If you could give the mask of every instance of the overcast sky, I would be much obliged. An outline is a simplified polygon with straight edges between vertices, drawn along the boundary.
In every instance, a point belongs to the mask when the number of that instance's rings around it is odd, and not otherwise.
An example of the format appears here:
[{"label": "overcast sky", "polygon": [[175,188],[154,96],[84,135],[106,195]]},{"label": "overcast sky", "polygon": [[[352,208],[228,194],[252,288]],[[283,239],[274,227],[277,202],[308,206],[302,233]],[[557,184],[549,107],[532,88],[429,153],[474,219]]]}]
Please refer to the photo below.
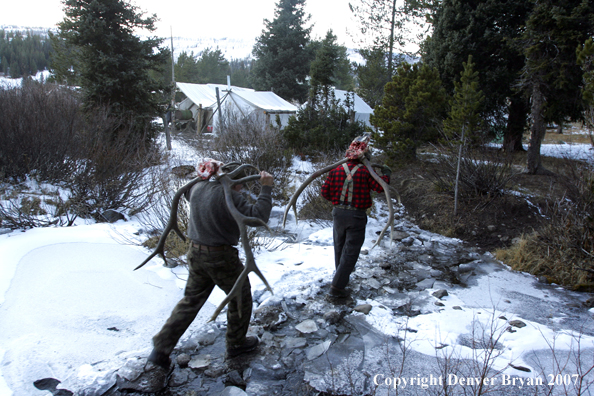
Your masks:
[{"label": "overcast sky", "polygon": [[[155,14],[159,17],[157,36],[168,37],[172,28],[174,36],[215,38],[230,37],[254,38],[259,36],[264,27],[263,19],[273,20],[276,0],[216,0],[212,1],[172,0],[135,0],[135,4],[148,14]],[[306,0],[306,13],[312,14],[308,25],[314,24],[311,38],[323,38],[328,29],[332,29],[340,44],[352,48],[356,47],[346,29],[355,35],[357,24],[353,18],[348,6],[349,0]],[[0,12],[0,25],[11,25],[37,27],[53,27],[64,18],[61,0],[29,0],[25,2],[5,1]]]}]

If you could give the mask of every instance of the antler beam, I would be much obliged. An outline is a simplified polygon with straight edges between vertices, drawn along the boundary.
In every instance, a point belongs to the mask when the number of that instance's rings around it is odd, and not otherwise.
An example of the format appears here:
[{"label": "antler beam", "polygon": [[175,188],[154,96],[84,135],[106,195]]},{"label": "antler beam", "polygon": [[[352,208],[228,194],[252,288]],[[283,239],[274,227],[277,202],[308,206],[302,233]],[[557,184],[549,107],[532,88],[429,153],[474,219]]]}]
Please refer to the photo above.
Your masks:
[{"label": "antler beam", "polygon": [[284,213],[283,220],[283,227],[285,227],[287,215],[291,207],[293,207],[296,221],[297,223],[297,213],[296,204],[297,200],[300,195],[309,184],[318,177],[341,165],[349,160],[349,158],[345,158],[333,164],[323,168],[315,172],[303,182],[301,186],[297,190],[294,194],[286,208]]},{"label": "antler beam", "polygon": [[250,272],[254,272],[263,282],[268,290],[273,293],[271,286],[257,266],[250,246],[247,234],[247,225],[259,226],[263,226],[270,230],[267,224],[259,218],[245,216],[237,210],[233,202],[232,193],[232,187],[238,184],[243,184],[248,181],[260,179],[260,175],[249,176],[238,180],[231,180],[228,175],[224,175],[219,178],[224,190],[226,203],[229,209],[231,214],[239,226],[241,243],[245,254],[245,268],[237,279],[233,287],[226,297],[215,310],[209,321],[214,321],[222,310],[233,298],[237,298],[238,309],[238,313],[241,318],[241,304],[242,302],[241,289]]},{"label": "antler beam", "polygon": [[170,232],[173,231],[184,241],[187,239],[179,229],[177,216],[179,204],[182,195],[192,187],[199,182],[204,181],[201,177],[198,177],[193,179],[185,185],[180,188],[173,197],[172,202],[169,219],[164,231],[163,232],[153,253],[138,266],[133,270],[136,270],[142,267],[158,254],[162,257],[166,265],[167,265],[164,248],[166,240]]},{"label": "antler beam", "polygon": [[[241,289],[250,272],[256,273],[264,283],[269,291],[273,293],[271,286],[257,266],[250,246],[247,231],[247,226],[265,226],[270,232],[270,229],[266,223],[260,219],[243,215],[235,206],[232,196],[232,188],[237,185],[261,179],[259,170],[253,166],[248,164],[240,165],[236,163],[232,163],[221,166],[221,170],[225,171],[230,169],[233,166],[239,165],[234,170],[221,174],[218,179],[223,187],[225,198],[225,202],[232,216],[239,226],[242,245],[246,258],[245,268],[236,281],[233,287],[229,293],[216,309],[209,321],[214,321],[218,315],[222,310],[233,298],[237,298],[237,305],[241,307]],[[166,240],[170,232],[173,231],[185,242],[186,238],[180,230],[178,226],[178,220],[177,215],[180,199],[189,189],[199,182],[206,181],[200,175],[180,188],[173,197],[171,207],[169,220],[165,228],[153,253],[142,262],[135,270],[139,269],[158,254],[163,258],[166,265],[167,263],[164,249]],[[257,170],[258,174],[244,177],[240,179],[231,179],[249,168]],[[241,318],[241,308],[238,311]]]}]

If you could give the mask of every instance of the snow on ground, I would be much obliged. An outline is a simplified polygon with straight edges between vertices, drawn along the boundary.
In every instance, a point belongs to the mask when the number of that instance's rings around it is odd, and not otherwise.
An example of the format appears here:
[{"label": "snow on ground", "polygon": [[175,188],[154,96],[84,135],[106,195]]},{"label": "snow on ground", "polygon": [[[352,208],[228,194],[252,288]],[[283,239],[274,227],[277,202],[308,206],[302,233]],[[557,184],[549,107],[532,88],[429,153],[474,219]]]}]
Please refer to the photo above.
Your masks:
[{"label": "snow on ground", "polygon": [[[129,242],[139,238],[136,234],[142,225],[134,218],[109,225],[78,221],[76,226],[14,231],[0,236],[0,396],[46,395],[32,386],[35,380],[48,377],[59,378],[64,388],[74,391],[100,383],[107,373],[122,366],[128,357],[149,355],[152,337],[159,329],[182,294],[188,271],[183,268],[167,269],[157,257],[137,272],[132,270],[149,254],[147,250]],[[375,307],[364,319],[378,331],[393,336],[404,326],[416,328],[417,332],[410,345],[413,350],[435,357],[435,346],[445,345],[444,353],[456,352],[461,357],[473,356],[476,351],[460,344],[460,337],[477,325],[490,328],[499,316],[522,319],[528,326],[528,331],[502,333],[499,343],[504,346],[494,365],[503,371],[509,362],[529,366],[522,358],[531,350],[548,350],[548,342],[555,338],[558,348],[569,350],[578,336],[566,329],[553,329],[524,316],[515,316],[500,306],[506,292],[511,288],[521,289],[524,294],[540,299],[548,298],[543,291],[535,287],[529,275],[500,270],[481,278],[478,284],[442,299],[446,307],[460,306],[459,310],[447,309],[446,313],[431,311],[406,320],[372,300],[364,301]],[[264,305],[268,299],[298,297],[315,293],[320,280],[330,281],[333,271],[332,229],[330,224],[299,222],[290,217],[286,227],[301,243],[285,244],[273,238],[255,253],[256,262],[274,289],[275,295],[271,297],[258,277],[249,275],[254,294],[259,293]],[[186,335],[201,328],[225,295],[217,288]],[[383,228],[385,218],[375,219],[370,217],[364,249],[370,249],[377,232]],[[175,155],[193,164],[200,156],[178,141],[173,141]],[[423,240],[455,244],[460,242],[419,230]],[[277,227],[282,218],[283,208],[275,207],[270,226]],[[295,160],[294,169],[310,171],[313,164]],[[581,339],[583,347],[594,347],[594,338],[583,335]],[[370,256],[382,254],[383,246],[372,250]],[[226,320],[222,314],[217,320]]]}]

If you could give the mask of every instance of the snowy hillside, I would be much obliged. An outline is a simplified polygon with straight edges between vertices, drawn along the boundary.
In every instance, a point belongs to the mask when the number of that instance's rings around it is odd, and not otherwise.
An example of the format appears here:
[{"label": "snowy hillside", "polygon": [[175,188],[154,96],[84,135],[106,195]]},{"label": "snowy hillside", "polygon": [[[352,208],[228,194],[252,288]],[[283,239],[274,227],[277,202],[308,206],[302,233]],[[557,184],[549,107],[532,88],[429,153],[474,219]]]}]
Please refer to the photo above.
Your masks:
[{"label": "snowy hillside", "polygon": [[[186,37],[174,36],[173,41],[174,53],[176,58],[183,52],[199,55],[206,49],[220,49],[226,60],[243,59],[250,57],[254,46],[256,42],[256,37],[250,38],[240,38],[224,37],[220,38],[210,37]],[[10,25],[0,25],[0,30],[13,31],[30,32],[42,36],[47,34],[48,29],[39,27],[26,27]],[[361,63],[363,60],[355,49],[348,49],[349,59],[354,62]],[[171,37],[164,37],[163,46],[171,47]]]}]

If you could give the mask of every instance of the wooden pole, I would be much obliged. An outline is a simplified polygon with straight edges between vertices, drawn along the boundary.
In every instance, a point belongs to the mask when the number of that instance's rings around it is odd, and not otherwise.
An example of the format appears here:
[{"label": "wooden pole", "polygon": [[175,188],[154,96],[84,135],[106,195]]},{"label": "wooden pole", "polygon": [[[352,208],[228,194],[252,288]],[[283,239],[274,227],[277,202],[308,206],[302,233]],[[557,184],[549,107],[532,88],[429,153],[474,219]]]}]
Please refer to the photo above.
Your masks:
[{"label": "wooden pole", "polygon": [[198,136],[201,135],[203,118],[203,111],[202,104],[200,104],[198,105],[197,120],[197,134]]},{"label": "wooden pole", "polygon": [[217,110],[219,113],[219,123],[218,127],[223,125],[223,115],[221,111],[221,107],[220,98],[219,89],[217,86],[215,89],[216,93],[217,105]]},{"label": "wooden pole", "polygon": [[[172,59],[171,57],[172,77],[172,90],[171,107],[170,105],[171,113],[171,127],[175,126],[174,122],[175,112],[175,91],[174,66],[173,44],[172,33],[172,27],[171,29],[171,53]],[[169,122],[165,127],[166,141],[166,145],[168,150],[172,150],[171,139],[171,135],[169,126]]]}]

